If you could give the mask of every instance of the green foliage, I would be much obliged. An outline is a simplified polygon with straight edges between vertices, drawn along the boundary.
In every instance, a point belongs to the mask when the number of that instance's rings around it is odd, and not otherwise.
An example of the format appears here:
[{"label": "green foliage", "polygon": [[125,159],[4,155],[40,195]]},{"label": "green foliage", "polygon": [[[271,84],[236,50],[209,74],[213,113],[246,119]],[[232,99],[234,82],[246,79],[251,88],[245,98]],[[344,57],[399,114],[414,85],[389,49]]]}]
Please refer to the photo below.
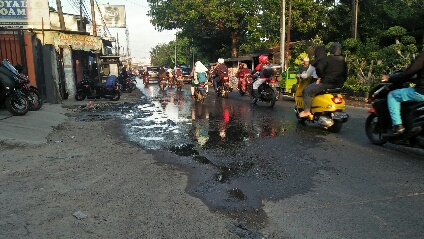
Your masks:
[{"label": "green foliage", "polygon": [[406,29],[400,26],[394,26],[385,31],[384,35],[389,37],[396,38],[394,37],[399,37],[405,35],[407,31]]}]

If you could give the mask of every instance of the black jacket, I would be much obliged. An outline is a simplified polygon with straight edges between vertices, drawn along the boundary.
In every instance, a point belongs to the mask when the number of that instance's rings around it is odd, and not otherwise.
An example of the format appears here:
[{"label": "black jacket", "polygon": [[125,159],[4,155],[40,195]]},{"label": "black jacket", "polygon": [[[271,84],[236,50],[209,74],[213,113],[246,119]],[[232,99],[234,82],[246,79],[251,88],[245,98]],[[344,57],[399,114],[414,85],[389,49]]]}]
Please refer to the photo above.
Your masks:
[{"label": "black jacket", "polygon": [[347,78],[348,71],[347,67],[347,63],[345,62],[344,58],[341,54],[341,45],[337,43],[333,43],[330,50],[330,55],[323,58],[317,62],[316,66],[316,72],[318,77],[321,78],[321,83],[333,85],[334,88],[342,87]]},{"label": "black jacket", "polygon": [[[424,95],[424,51],[421,51],[419,55],[416,58],[412,64],[403,71],[399,73],[390,76],[388,81],[394,83],[402,83],[410,81],[416,84],[415,88],[416,92],[417,92]],[[418,75],[415,79],[411,79],[414,75]]]}]

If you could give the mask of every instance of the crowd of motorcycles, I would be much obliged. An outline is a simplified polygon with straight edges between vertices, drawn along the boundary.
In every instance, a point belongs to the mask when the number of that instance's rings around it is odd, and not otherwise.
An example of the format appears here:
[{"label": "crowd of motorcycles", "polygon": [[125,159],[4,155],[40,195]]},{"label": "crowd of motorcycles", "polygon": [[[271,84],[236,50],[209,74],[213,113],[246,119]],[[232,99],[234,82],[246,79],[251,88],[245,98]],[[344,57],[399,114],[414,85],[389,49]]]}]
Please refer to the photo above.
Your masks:
[{"label": "crowd of motorcycles", "polygon": [[[387,96],[390,91],[404,87],[409,87],[409,85],[398,85],[387,83],[382,83],[371,90],[368,101],[371,105],[365,124],[366,135],[373,144],[382,145],[388,142],[407,146],[424,148],[424,102],[402,102],[401,115],[406,131],[402,134],[391,134],[392,125],[387,102]],[[302,90],[310,83],[310,79],[306,79],[299,82],[294,96],[295,100],[294,112],[300,124],[316,123],[331,132],[337,133],[341,130],[343,123],[347,122],[349,115],[345,112],[346,108],[341,88],[325,90],[316,95],[312,102],[312,114],[307,117],[302,118],[298,116],[303,109]],[[40,109],[43,103],[38,89],[30,84],[28,77],[24,75],[5,58],[0,64],[0,105],[5,107],[12,114],[18,116],[24,115],[30,110],[35,111]],[[216,90],[217,97],[227,98],[233,90],[232,85],[237,84],[237,89],[241,96],[249,95],[252,103],[256,105],[256,101],[262,101],[269,107],[274,107],[278,91],[276,74],[268,78],[259,86],[258,91],[259,95],[254,96],[253,84],[259,76],[254,74],[239,74],[235,81],[231,82],[228,76],[222,77]],[[105,83],[96,83],[87,76],[77,84],[76,100],[105,98],[114,101],[119,100],[122,92],[131,92],[136,89],[136,75],[130,75],[126,78],[121,76],[115,77],[109,77]],[[181,91],[184,86],[184,81],[175,77],[166,77],[158,79],[159,87],[162,91],[167,87],[176,89]],[[212,85],[212,79],[210,75],[208,82],[202,83],[195,86],[194,100],[203,103],[208,96],[206,88]],[[145,86],[149,85],[150,76],[146,74],[140,76]]]},{"label": "crowd of motorcycles", "polygon": [[22,70],[17,66],[13,66],[6,58],[1,62],[0,69],[0,105],[5,107],[12,115],[21,116],[25,115],[29,110],[34,111],[39,110],[42,106],[42,101],[39,90],[35,86],[31,85],[28,76],[22,74]]}]

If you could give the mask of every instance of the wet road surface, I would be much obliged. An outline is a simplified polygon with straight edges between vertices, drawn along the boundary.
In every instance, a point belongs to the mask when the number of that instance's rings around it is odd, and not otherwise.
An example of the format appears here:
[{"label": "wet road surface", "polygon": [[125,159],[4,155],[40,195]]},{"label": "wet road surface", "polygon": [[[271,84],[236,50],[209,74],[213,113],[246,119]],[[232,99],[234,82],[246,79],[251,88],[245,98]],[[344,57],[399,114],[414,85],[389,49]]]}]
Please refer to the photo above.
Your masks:
[{"label": "wet road surface", "polygon": [[[212,91],[204,104],[192,101],[189,97],[190,91],[188,85],[181,91],[168,88],[162,93],[155,82],[146,87],[138,85],[143,94],[139,102],[122,110],[126,134],[129,140],[150,151],[159,162],[176,165],[186,172],[189,180],[186,191],[204,202],[212,211],[218,211],[245,223],[250,227],[258,229],[270,224],[276,226],[296,238],[305,238],[297,235],[308,235],[317,238],[354,238],[364,231],[374,231],[376,237],[407,235],[414,236],[424,231],[421,226],[409,224],[407,218],[400,224],[396,220],[407,216],[398,212],[403,208],[402,200],[409,199],[417,210],[424,206],[423,197],[424,182],[421,176],[424,171],[424,156],[423,151],[388,145],[384,147],[373,146],[367,140],[363,129],[367,110],[360,108],[348,108],[350,118],[339,134],[332,134],[315,125],[300,126],[293,113],[294,101],[287,99],[278,101],[273,109],[261,104],[251,105],[248,96],[241,96],[236,92],[231,93],[228,99],[219,98]],[[375,225],[379,221],[397,229],[394,233],[384,226],[376,230]],[[377,203],[382,202],[393,207],[393,215],[387,216],[387,209]],[[353,221],[358,226],[346,228],[349,220]],[[347,206],[352,212],[347,217],[343,208]],[[370,207],[373,212],[363,211],[360,207]],[[395,182],[408,182],[398,186]],[[410,218],[421,217],[415,213]],[[415,171],[410,173],[412,167]]]}]

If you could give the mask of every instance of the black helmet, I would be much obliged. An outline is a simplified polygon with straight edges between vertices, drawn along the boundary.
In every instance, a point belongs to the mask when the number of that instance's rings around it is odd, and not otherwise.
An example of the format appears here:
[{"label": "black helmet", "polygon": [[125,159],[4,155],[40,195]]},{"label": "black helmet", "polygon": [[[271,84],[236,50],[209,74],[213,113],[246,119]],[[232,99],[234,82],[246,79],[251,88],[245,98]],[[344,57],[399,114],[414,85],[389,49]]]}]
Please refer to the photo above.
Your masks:
[{"label": "black helmet", "polygon": [[267,67],[263,69],[263,76],[266,78],[268,78],[274,75],[274,70],[271,66],[267,66]]}]

